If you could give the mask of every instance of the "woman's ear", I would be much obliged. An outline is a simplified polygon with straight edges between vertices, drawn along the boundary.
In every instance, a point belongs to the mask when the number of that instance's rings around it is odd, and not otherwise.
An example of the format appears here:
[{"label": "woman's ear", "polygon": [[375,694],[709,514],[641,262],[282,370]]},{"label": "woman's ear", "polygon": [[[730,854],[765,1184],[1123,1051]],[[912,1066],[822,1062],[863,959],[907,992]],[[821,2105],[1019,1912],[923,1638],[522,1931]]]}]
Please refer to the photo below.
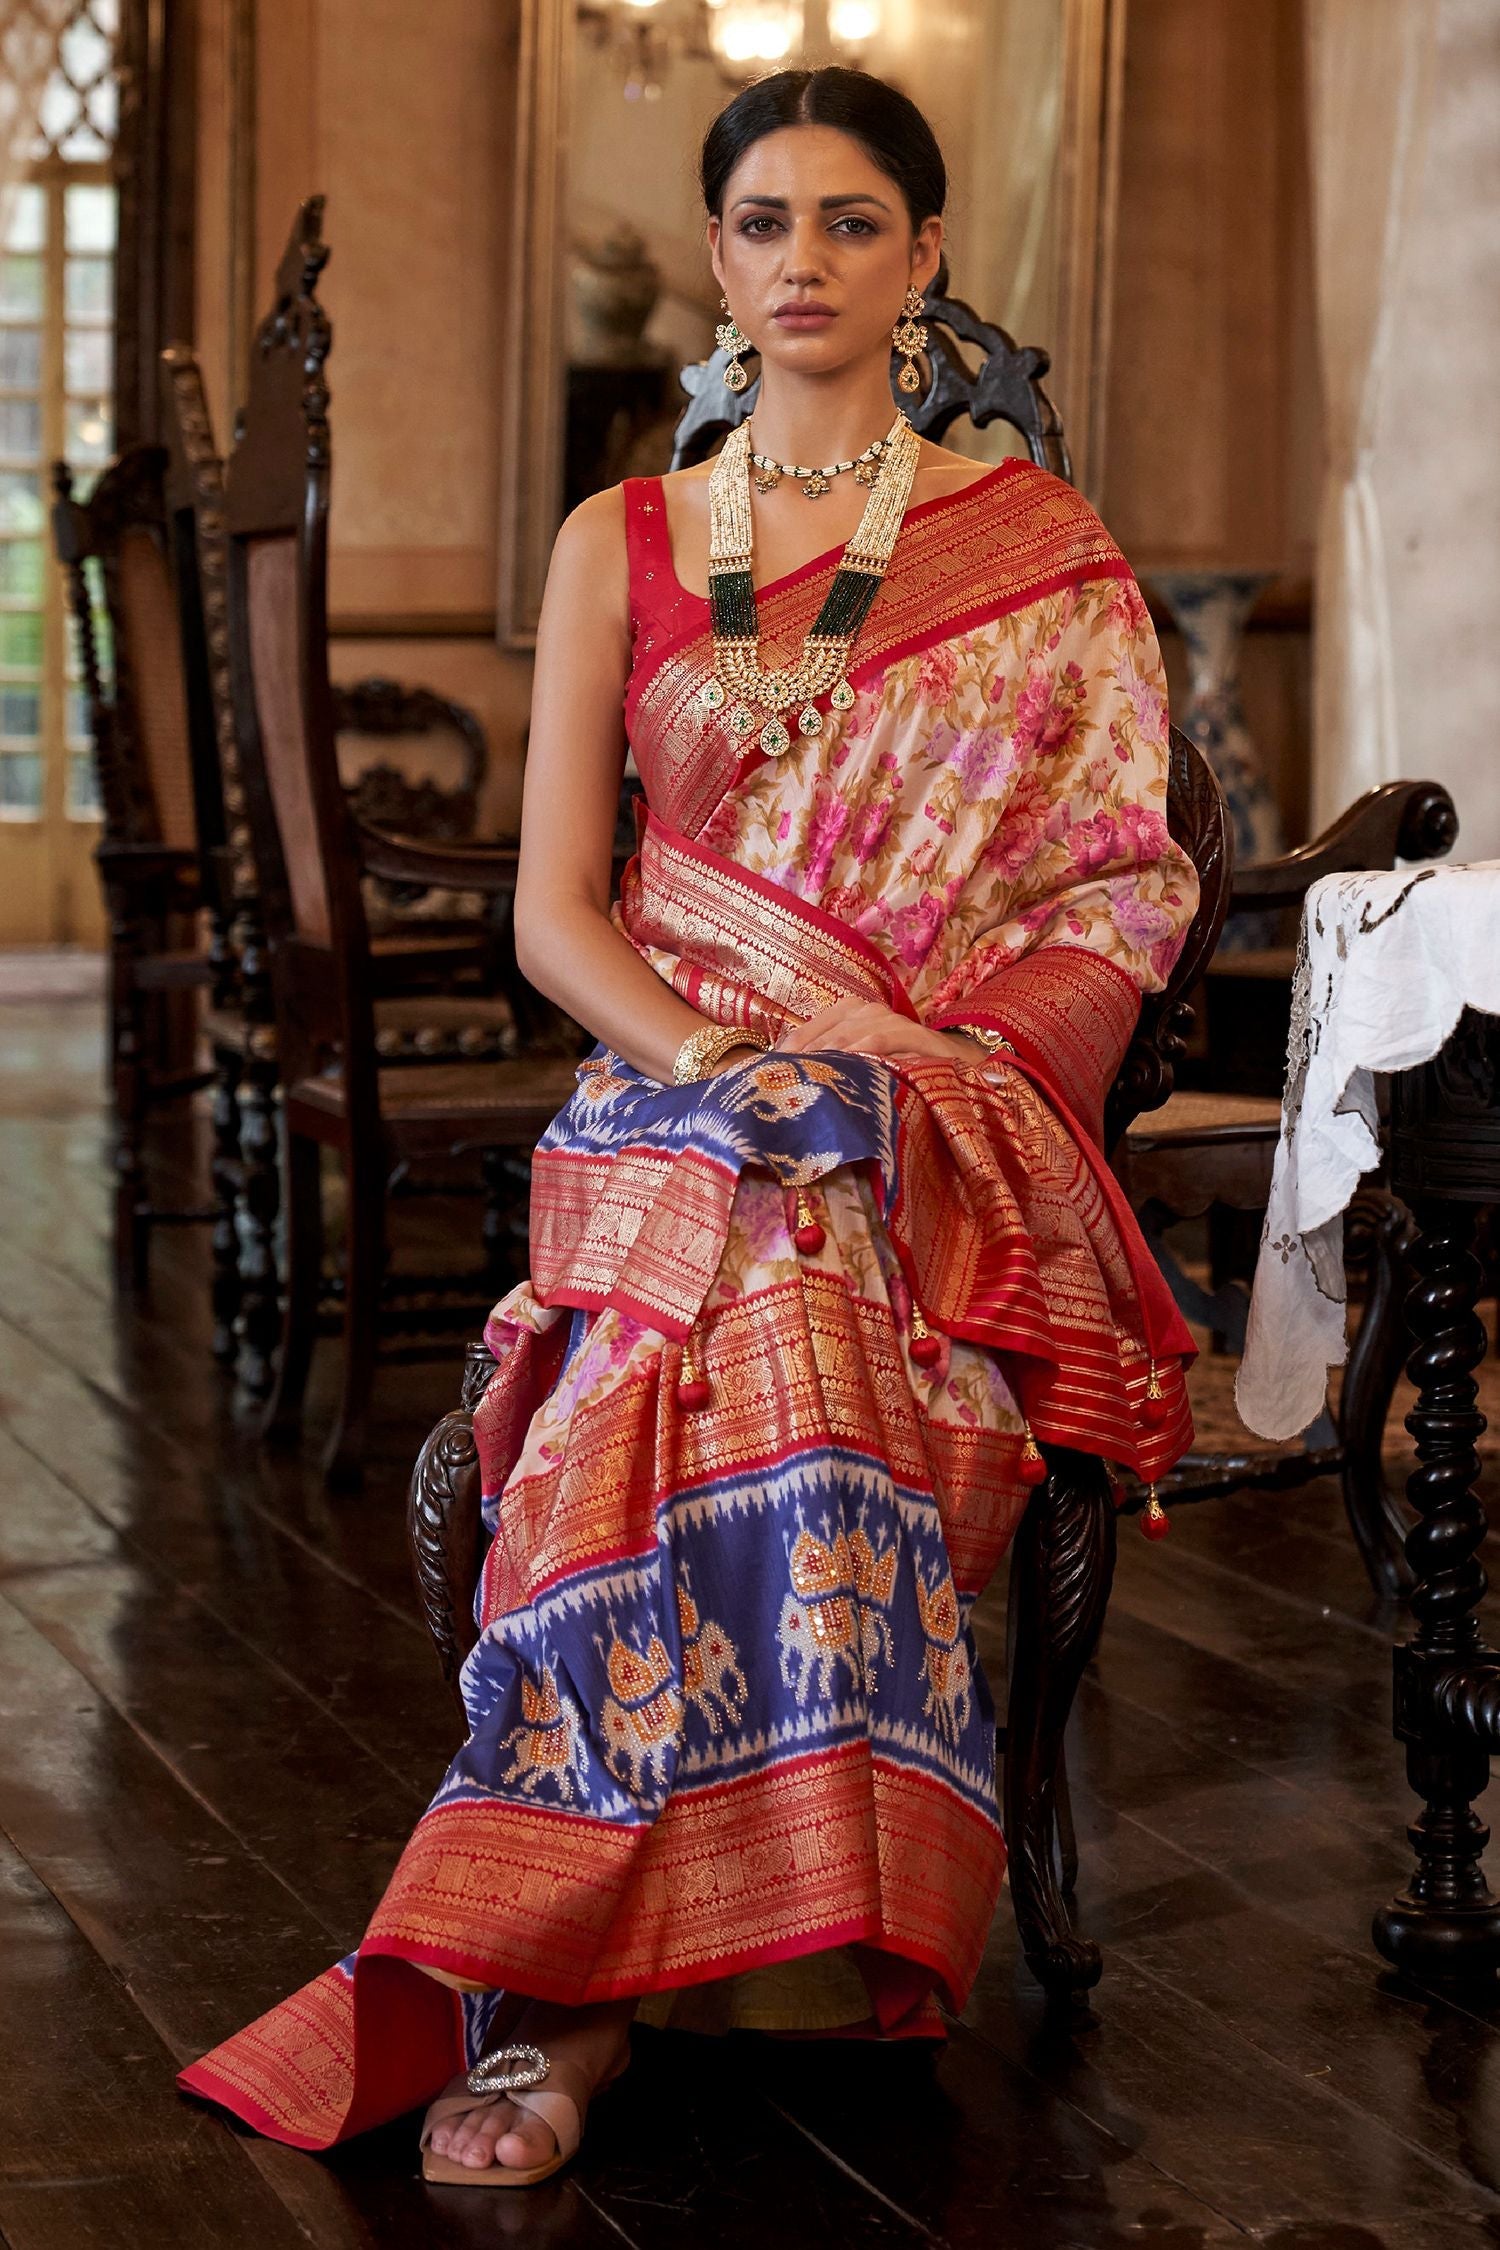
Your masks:
[{"label": "woman's ear", "polygon": [[913,250],[913,278],[916,285],[924,290],[937,273],[941,262],[941,248],[944,235],[944,222],[939,215],[931,215],[924,221],[914,237]]},{"label": "woman's ear", "polygon": [[706,221],[706,233],[712,270],[721,290],[725,287],[719,253],[719,246],[722,228],[720,217],[711,214]]}]

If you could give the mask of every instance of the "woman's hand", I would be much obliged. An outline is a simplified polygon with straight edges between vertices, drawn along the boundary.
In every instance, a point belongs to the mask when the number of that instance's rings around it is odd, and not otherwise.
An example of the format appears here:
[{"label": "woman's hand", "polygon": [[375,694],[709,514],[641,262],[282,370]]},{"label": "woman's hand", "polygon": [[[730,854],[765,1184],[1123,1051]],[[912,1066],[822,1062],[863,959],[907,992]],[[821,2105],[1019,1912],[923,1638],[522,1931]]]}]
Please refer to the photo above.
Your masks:
[{"label": "woman's hand", "polygon": [[838,1002],[783,1032],[771,1052],[804,1053],[820,1049],[869,1054],[892,1060],[935,1059],[968,1063],[988,1061],[987,1050],[961,1033],[939,1031],[905,1017],[883,1004],[849,999]]}]

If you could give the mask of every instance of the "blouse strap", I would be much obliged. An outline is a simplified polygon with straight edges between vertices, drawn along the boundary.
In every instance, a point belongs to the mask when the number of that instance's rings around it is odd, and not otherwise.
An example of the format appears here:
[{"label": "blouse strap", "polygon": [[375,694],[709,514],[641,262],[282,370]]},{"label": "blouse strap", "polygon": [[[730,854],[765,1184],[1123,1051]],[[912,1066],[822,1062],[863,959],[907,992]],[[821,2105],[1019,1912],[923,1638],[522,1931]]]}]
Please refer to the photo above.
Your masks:
[{"label": "blouse strap", "polygon": [[627,550],[631,607],[636,618],[658,610],[671,585],[671,550],[661,476],[626,477],[622,482],[625,503]]}]

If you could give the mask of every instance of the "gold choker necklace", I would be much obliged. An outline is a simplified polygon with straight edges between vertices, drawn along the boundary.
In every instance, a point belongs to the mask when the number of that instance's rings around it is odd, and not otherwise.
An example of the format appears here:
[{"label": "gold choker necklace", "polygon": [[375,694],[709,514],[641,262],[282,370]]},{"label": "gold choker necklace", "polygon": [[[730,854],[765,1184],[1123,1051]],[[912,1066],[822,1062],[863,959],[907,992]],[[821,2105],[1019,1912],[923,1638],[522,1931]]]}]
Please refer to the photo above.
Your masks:
[{"label": "gold choker necklace", "polygon": [[746,423],[731,432],[710,474],[709,592],[715,676],[698,692],[701,707],[717,712],[735,695],[726,723],[741,741],[756,731],[756,707],[771,714],[759,731],[760,748],[770,756],[781,756],[793,739],[779,713],[800,703],[796,729],[801,737],[820,734],[825,721],[814,700],[827,691],[833,708],[846,711],[856,698],[846,674],[850,655],[886,572],[905,515],[922,441],[900,410],[884,440],[874,484],[799,657],[793,664],[767,673],[760,664],[758,613],[753,578],[753,524],[750,491],[750,430]]},{"label": "gold choker necklace", "polygon": [[866,487],[873,486],[878,472],[878,464],[888,442],[886,438],[876,438],[859,455],[819,467],[781,462],[752,449],[749,458],[757,473],[754,479],[757,491],[768,493],[776,488],[783,477],[802,480],[802,490],[808,498],[817,498],[828,492],[832,478],[852,470],[858,483]]}]

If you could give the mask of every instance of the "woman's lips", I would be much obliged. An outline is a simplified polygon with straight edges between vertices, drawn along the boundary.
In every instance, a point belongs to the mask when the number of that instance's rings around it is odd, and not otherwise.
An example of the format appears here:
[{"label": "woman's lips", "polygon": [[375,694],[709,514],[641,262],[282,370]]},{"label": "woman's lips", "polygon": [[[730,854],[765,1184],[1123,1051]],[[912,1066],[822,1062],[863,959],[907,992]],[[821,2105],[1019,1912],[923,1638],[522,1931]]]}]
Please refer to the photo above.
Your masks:
[{"label": "woman's lips", "polygon": [[833,311],[796,308],[788,308],[776,313],[773,317],[777,324],[789,329],[797,330],[821,328],[838,316]]}]

